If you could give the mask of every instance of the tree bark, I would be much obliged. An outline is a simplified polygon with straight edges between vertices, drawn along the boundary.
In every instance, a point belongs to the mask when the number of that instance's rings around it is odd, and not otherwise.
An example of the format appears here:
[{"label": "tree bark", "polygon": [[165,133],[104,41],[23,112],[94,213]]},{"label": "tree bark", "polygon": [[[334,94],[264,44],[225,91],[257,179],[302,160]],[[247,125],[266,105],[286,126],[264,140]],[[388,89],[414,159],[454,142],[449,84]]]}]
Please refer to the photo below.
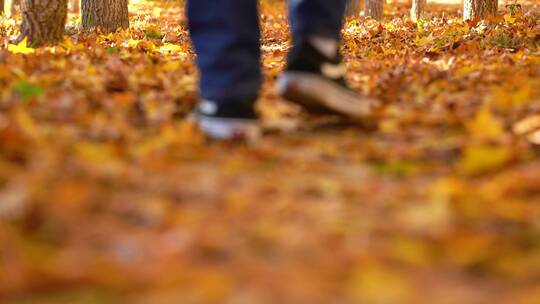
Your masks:
[{"label": "tree bark", "polygon": [[67,0],[23,0],[21,7],[22,21],[20,33],[21,33],[17,40],[20,42],[26,37],[28,38],[28,45],[36,47],[45,44],[58,42],[62,40],[67,16]]},{"label": "tree bark", "polygon": [[347,0],[346,13],[346,17],[355,16],[359,14],[361,10],[360,4],[360,0]]},{"label": "tree bark", "polygon": [[82,0],[82,25],[85,30],[98,29],[108,32],[113,32],[120,28],[124,29],[129,27],[128,0]]},{"label": "tree bark", "polygon": [[19,11],[21,2],[20,0],[12,0],[9,9],[9,16],[11,17],[15,15]]},{"label": "tree bark", "polygon": [[477,18],[483,18],[496,15],[498,10],[498,0],[464,0],[464,20],[469,20]]},{"label": "tree bark", "polygon": [[76,13],[74,14],[78,14],[80,11],[80,1],[78,0],[71,0],[71,12]]},{"label": "tree bark", "polygon": [[427,0],[413,0],[412,2],[411,15],[411,19],[414,21],[416,21],[422,18],[425,11],[425,7],[427,2]]},{"label": "tree bark", "polygon": [[383,19],[384,11],[384,0],[366,0],[365,7],[365,16],[367,17],[371,17],[376,20],[380,20],[379,21]]},{"label": "tree bark", "polygon": [[0,15],[4,13],[4,0],[0,0]]}]

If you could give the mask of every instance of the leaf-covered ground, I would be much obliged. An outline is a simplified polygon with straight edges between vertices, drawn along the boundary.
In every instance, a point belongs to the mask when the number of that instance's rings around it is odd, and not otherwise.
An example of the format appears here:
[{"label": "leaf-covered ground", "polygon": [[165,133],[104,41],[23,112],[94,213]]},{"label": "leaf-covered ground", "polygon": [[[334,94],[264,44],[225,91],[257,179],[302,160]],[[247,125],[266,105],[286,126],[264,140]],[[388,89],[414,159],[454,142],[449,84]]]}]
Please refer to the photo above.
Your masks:
[{"label": "leaf-covered ground", "polygon": [[64,44],[35,50],[6,43],[17,31],[17,21],[0,18],[0,303],[465,303],[540,303],[540,6],[525,2],[522,9],[502,7],[502,16],[485,22],[460,22],[458,5],[429,5],[429,19],[416,24],[407,20],[407,6],[390,4],[384,24],[358,17],[345,24],[343,50],[350,72],[347,76],[356,89],[383,101],[373,120],[360,125],[344,123],[332,118],[314,118],[277,99],[270,88],[283,65],[290,38],[283,4],[263,1],[265,89],[259,106],[269,133],[255,146],[226,143],[206,143],[186,117],[196,100],[196,71],[182,7],[178,2],[132,2],[131,30],[109,35],[80,33],[75,15],[70,19]]}]

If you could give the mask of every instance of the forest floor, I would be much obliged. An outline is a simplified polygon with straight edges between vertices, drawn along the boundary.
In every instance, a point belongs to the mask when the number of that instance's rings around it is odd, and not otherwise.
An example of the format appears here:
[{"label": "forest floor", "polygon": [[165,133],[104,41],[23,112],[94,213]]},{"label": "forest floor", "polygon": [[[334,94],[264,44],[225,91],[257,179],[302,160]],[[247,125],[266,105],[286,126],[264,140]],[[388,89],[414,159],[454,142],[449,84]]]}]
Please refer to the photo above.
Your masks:
[{"label": "forest floor", "polygon": [[382,106],[368,123],[350,124],[331,118],[307,117],[296,108],[276,98],[271,89],[277,73],[283,69],[290,38],[284,4],[263,2],[265,89],[259,106],[269,133],[257,144],[207,143],[186,118],[196,100],[196,72],[182,8],[177,2],[132,2],[131,30],[108,35],[82,34],[75,25],[78,17],[70,17],[66,40],[59,46],[33,50],[6,42],[17,31],[16,20],[0,19],[0,270],[0,303],[12,303],[453,303],[540,303],[540,6],[524,3],[522,10],[501,7],[502,15],[487,22],[460,22],[457,6],[429,5],[429,19],[416,24],[407,20],[407,6],[391,5],[382,24],[359,17],[347,20],[343,50],[349,70],[348,79],[357,90],[381,99]]}]

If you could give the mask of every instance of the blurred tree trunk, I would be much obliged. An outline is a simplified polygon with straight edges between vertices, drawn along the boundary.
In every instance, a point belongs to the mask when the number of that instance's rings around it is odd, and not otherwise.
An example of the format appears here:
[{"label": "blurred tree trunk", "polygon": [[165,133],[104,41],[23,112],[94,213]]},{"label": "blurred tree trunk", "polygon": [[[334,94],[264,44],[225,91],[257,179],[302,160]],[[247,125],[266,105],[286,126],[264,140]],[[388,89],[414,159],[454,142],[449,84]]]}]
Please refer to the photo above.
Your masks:
[{"label": "blurred tree trunk", "polygon": [[414,21],[416,21],[422,18],[425,11],[425,7],[427,2],[427,0],[413,0],[412,2],[411,15],[411,19]]},{"label": "blurred tree trunk", "polygon": [[354,16],[359,15],[359,14],[361,10],[360,4],[360,0],[349,0],[347,1],[346,12],[346,16]]},{"label": "blurred tree trunk", "polygon": [[12,0],[10,5],[9,6],[9,15],[10,17],[13,16],[19,11],[21,2],[20,0]]},{"label": "blurred tree trunk", "polygon": [[89,30],[98,28],[108,32],[113,32],[120,28],[124,29],[129,27],[128,0],[81,0],[82,12],[82,25],[85,30]]},{"label": "blurred tree trunk", "polygon": [[71,0],[71,11],[76,14],[78,14],[80,11],[80,4],[79,0]]},{"label": "blurred tree trunk", "polygon": [[21,6],[22,22],[20,31],[21,33],[16,41],[18,42],[22,41],[25,37],[28,39],[28,45],[36,47],[45,44],[60,42],[63,38],[64,30],[67,17],[67,0],[23,0]]},{"label": "blurred tree trunk", "polygon": [[498,0],[464,0],[464,20],[469,20],[477,18],[483,18],[496,15],[498,10]]},{"label": "blurred tree trunk", "polygon": [[367,17],[371,17],[376,20],[380,20],[379,21],[383,19],[384,11],[384,0],[366,0],[365,7],[365,16]]}]

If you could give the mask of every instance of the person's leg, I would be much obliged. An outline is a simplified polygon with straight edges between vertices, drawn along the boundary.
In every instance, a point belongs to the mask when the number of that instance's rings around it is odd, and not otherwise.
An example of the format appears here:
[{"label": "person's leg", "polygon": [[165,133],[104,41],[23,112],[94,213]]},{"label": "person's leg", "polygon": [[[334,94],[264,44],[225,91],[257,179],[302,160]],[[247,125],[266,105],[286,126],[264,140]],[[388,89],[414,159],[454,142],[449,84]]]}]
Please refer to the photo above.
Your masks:
[{"label": "person's leg", "polygon": [[231,125],[230,121],[226,121],[222,119],[241,120],[252,120],[256,119],[253,107],[258,95],[261,84],[260,59],[260,34],[257,10],[257,0],[189,0],[187,6],[189,28],[193,44],[197,54],[197,61],[200,71],[200,88],[202,100],[197,111],[205,117],[201,127],[206,127],[211,118],[213,123],[218,117],[219,133],[229,133],[223,126]]},{"label": "person's leg", "polygon": [[260,70],[260,34],[256,0],[188,0],[188,22],[192,39],[197,55],[197,61],[201,74],[200,86],[202,98],[222,103],[230,101],[247,100],[256,100],[261,81]]},{"label": "person's leg", "polygon": [[340,38],[340,34],[343,22],[347,0],[289,0],[290,8],[290,17],[292,25],[293,35],[293,39],[297,41],[313,37],[319,37],[326,38],[338,41]]},{"label": "person's leg", "polygon": [[293,34],[293,47],[289,53],[286,72],[278,80],[277,91],[282,97],[302,106],[311,112],[327,114],[338,114],[355,117],[362,117],[369,114],[372,101],[359,95],[348,87],[345,81],[345,69],[338,51],[346,4],[346,0],[289,0],[291,21]]}]

